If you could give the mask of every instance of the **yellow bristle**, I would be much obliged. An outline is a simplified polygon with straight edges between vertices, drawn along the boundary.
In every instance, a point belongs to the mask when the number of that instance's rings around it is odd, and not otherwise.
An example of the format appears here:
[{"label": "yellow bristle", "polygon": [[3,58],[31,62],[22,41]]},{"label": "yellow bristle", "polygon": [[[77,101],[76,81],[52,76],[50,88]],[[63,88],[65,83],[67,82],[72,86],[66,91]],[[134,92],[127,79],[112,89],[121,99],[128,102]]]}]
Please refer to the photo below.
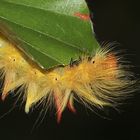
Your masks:
[{"label": "yellow bristle", "polygon": [[131,79],[132,75],[127,69],[123,69],[123,64],[120,64],[120,58],[117,56],[106,47],[105,48],[101,48],[94,53],[93,56],[88,56],[84,55],[81,59],[77,60],[79,62],[75,64],[75,63],[62,67],[57,67],[51,70],[43,70],[37,65],[20,50],[16,46],[5,39],[0,37],[0,68],[3,72],[4,78],[4,84],[2,96],[3,101],[7,95],[9,91],[13,90],[21,86],[25,88],[25,92],[22,100],[26,102],[25,107],[25,112],[28,113],[31,107],[33,107],[36,103],[41,102],[47,102],[47,107],[55,103],[56,110],[57,114],[57,121],[59,122],[61,118],[62,113],[67,106],[71,111],[75,112],[74,104],[74,100],[77,96],[84,104],[89,104],[96,107],[101,108],[105,106],[113,106],[117,104],[119,100],[123,99],[130,93],[134,91],[134,89],[130,87],[135,84],[135,80]]}]

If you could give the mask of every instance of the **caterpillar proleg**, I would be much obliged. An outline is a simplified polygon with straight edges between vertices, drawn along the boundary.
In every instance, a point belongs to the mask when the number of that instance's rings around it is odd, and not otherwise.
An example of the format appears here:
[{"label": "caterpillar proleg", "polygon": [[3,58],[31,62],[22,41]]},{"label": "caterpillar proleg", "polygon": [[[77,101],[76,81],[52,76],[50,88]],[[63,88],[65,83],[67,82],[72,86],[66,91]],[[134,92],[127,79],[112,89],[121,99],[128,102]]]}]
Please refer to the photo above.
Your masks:
[{"label": "caterpillar proleg", "polygon": [[19,87],[24,87],[25,91],[23,99],[26,102],[25,107],[25,111],[27,114],[30,110],[36,103],[41,102],[48,100],[48,105],[49,107],[49,102],[53,103],[56,108],[57,116],[57,121],[59,122],[61,118],[62,113],[67,106],[71,111],[75,112],[74,103],[75,98],[77,98],[81,101],[89,104],[98,108],[102,108],[105,106],[109,106],[113,107],[122,99],[130,93],[134,91],[133,86],[135,82],[132,78],[132,73],[127,69],[130,67],[122,63],[120,58],[117,54],[113,52],[107,47],[103,47],[95,51],[92,56],[84,55],[74,62],[72,60],[69,65],[62,67],[57,67],[50,70],[46,70],[42,69],[26,56],[18,47],[2,37],[0,37],[0,68],[2,72],[2,78],[4,78],[4,82],[2,94],[1,98],[4,100],[10,91],[15,89]]}]

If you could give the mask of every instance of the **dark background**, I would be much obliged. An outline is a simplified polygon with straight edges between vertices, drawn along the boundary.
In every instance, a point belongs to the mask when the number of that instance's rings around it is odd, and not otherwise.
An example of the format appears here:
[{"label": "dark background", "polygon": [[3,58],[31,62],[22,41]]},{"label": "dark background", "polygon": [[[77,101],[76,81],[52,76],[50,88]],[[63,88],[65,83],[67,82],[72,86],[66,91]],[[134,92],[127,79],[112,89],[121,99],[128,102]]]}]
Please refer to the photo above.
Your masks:
[{"label": "dark background", "polygon": [[[17,107],[10,113],[0,120],[0,140],[8,140],[6,139],[15,140],[40,140],[44,139],[49,140],[65,140],[69,139],[74,140],[82,140],[80,139],[89,140],[140,140],[140,92],[135,93],[133,98],[129,100],[120,108],[120,113],[112,109],[108,109],[107,111],[101,113],[102,117],[107,115],[109,119],[105,119],[88,110],[85,109],[82,105],[76,104],[77,112],[76,114],[73,114],[67,110],[64,112],[62,120],[60,124],[57,124],[55,120],[55,114],[48,112],[44,120],[41,124],[37,123],[38,127],[34,128],[32,132],[31,131],[39,113],[38,109],[28,115],[25,114],[23,107]],[[131,54],[128,58],[136,67],[132,69],[136,74],[136,77],[140,78],[139,74],[140,72],[140,51],[140,44],[139,46],[140,41],[139,37],[140,27],[140,20],[139,18],[140,14],[139,5],[138,1],[132,0],[88,0],[89,5],[93,12],[93,20],[96,36],[99,42],[107,41],[111,42],[116,41],[120,43],[119,49],[125,49],[127,54]],[[0,115],[9,110],[13,104],[13,101],[9,96],[4,103],[0,102]]]}]

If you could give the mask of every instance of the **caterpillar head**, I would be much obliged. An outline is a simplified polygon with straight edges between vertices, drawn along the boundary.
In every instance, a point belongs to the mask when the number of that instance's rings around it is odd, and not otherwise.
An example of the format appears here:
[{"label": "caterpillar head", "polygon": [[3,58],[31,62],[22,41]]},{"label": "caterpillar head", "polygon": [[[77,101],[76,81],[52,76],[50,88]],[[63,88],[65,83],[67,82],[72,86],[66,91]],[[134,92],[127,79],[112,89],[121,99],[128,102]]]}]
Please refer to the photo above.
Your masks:
[{"label": "caterpillar head", "polygon": [[109,52],[97,51],[95,55],[90,61],[90,65],[89,74],[91,74],[92,77],[95,77],[93,78],[90,79],[100,80],[111,80],[112,78],[112,81],[114,77],[114,79],[116,78],[119,71],[119,65],[117,56],[111,52]]}]

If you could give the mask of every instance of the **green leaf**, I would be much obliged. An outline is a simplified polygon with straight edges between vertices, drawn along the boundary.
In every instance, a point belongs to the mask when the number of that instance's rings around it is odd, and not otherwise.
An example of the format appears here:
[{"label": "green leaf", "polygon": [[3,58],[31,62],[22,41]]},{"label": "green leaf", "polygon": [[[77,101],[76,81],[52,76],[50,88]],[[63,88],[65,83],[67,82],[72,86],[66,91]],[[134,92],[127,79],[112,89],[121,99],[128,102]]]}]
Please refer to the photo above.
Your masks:
[{"label": "green leaf", "polygon": [[22,45],[20,46],[25,52],[28,55],[40,65],[44,68],[50,68],[57,65],[66,65],[70,63],[71,58],[76,59],[84,52],[91,54],[95,49],[99,47],[99,45],[94,36],[94,33],[92,29],[91,21],[82,19],[83,18],[76,16],[83,14],[89,14],[88,8],[84,0],[0,0],[0,20],[6,24],[12,31],[12,32],[16,34],[16,39],[21,42]]}]

